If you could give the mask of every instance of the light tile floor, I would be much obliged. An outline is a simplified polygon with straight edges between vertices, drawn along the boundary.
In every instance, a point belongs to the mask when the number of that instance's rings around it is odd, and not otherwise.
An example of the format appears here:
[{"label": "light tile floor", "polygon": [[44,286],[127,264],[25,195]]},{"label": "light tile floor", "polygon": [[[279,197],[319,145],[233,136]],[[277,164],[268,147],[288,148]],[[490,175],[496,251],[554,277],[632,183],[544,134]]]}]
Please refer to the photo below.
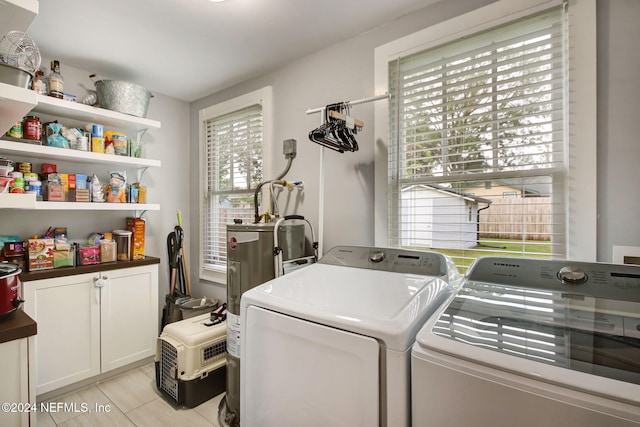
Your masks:
[{"label": "light tile floor", "polygon": [[223,394],[217,396],[194,408],[176,407],[160,394],[155,385],[155,364],[150,364],[131,370],[99,384],[87,387],[51,400],[51,404],[68,410],[41,412],[37,414],[37,427],[63,427],[86,426],[125,427],[189,426],[198,427],[220,427],[218,420],[218,406]]}]

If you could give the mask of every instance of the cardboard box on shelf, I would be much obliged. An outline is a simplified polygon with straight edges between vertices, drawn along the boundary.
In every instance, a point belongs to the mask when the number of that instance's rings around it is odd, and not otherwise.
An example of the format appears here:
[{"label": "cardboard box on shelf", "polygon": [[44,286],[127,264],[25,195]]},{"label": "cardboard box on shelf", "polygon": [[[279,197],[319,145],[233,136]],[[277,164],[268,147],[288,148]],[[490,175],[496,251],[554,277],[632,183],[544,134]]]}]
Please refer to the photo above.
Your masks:
[{"label": "cardboard box on shelf", "polygon": [[87,179],[87,175],[83,174],[75,174],[76,178],[76,190],[87,190],[88,188]]},{"label": "cardboard box on shelf", "polygon": [[50,269],[54,267],[54,258],[53,254],[54,250],[54,239],[29,239],[27,244],[28,256],[28,267],[29,271],[46,269]]},{"label": "cardboard box on shelf", "polygon": [[90,190],[88,189],[76,189],[75,192],[75,202],[90,202]]},{"label": "cardboard box on shelf", "polygon": [[76,175],[74,174],[68,174],[68,188],[66,201],[76,201]]},{"label": "cardboard box on shelf", "polygon": [[11,242],[4,242],[4,256],[23,256],[25,252],[25,247],[24,242],[19,241],[15,241]]},{"label": "cardboard box on shelf", "polygon": [[68,195],[69,188],[68,181],[68,174],[66,173],[61,173],[57,174],[59,175],[63,188],[64,197],[63,201],[67,201],[69,200]]},{"label": "cardboard box on shelf", "polygon": [[64,188],[62,184],[58,184],[51,182],[47,182],[43,185],[44,197],[45,201],[65,201],[65,195]]},{"label": "cardboard box on shelf", "polygon": [[145,258],[145,220],[141,218],[128,217],[126,220],[126,229],[132,232],[130,254],[130,260],[140,260]]}]

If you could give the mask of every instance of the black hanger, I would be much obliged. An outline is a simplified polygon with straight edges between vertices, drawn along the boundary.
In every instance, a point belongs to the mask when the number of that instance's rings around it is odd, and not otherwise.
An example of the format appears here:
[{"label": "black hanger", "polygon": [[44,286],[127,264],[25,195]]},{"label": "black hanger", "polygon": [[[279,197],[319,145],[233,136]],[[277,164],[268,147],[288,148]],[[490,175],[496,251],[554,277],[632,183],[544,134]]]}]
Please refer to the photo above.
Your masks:
[{"label": "black hanger", "polygon": [[[354,135],[357,131],[357,126],[353,126],[353,130],[348,126],[344,117],[348,117],[349,107],[349,103],[341,102],[327,105],[324,110],[325,115],[323,124],[309,133],[309,139],[314,142],[331,149],[343,153],[347,151],[358,151],[358,145]],[[333,112],[338,114],[331,114]]]}]

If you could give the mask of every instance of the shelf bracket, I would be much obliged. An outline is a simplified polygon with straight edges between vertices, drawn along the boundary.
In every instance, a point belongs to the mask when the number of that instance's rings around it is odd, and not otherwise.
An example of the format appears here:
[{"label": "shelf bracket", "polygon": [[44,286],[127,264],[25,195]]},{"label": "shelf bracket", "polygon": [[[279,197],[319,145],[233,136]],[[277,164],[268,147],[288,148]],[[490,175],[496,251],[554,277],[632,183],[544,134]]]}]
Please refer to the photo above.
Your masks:
[{"label": "shelf bracket", "polygon": [[146,127],[145,129],[138,130],[136,134],[136,142],[139,146],[144,135],[147,131]]},{"label": "shelf bracket", "polygon": [[148,167],[137,168],[137,182],[140,183],[142,182],[142,178],[145,172],[147,171]]},{"label": "shelf bracket", "polygon": [[137,218],[141,218],[146,214],[147,210],[141,210],[143,211],[137,210],[135,212],[135,217]]}]

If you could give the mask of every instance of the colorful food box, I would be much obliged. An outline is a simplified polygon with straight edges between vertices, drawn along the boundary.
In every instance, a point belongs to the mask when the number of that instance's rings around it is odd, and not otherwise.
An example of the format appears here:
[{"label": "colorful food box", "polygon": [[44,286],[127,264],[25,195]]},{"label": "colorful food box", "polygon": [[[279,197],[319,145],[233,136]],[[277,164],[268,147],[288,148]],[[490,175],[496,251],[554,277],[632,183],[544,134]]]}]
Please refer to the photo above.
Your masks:
[{"label": "colorful food box", "polygon": [[65,196],[64,187],[62,184],[58,184],[51,182],[46,182],[44,187],[45,191],[45,200],[50,201],[65,201]]},{"label": "colorful food box", "polygon": [[4,245],[4,255],[7,256],[23,256],[25,251],[24,243],[20,241],[14,241],[12,242],[5,242]]},{"label": "colorful food box", "polygon": [[54,239],[29,239],[27,244],[28,256],[28,267],[29,271],[48,269],[54,268]]},{"label": "colorful food box", "polygon": [[126,220],[126,229],[132,232],[130,251],[130,260],[140,260],[145,258],[145,220],[142,218],[138,218],[128,217]]}]

